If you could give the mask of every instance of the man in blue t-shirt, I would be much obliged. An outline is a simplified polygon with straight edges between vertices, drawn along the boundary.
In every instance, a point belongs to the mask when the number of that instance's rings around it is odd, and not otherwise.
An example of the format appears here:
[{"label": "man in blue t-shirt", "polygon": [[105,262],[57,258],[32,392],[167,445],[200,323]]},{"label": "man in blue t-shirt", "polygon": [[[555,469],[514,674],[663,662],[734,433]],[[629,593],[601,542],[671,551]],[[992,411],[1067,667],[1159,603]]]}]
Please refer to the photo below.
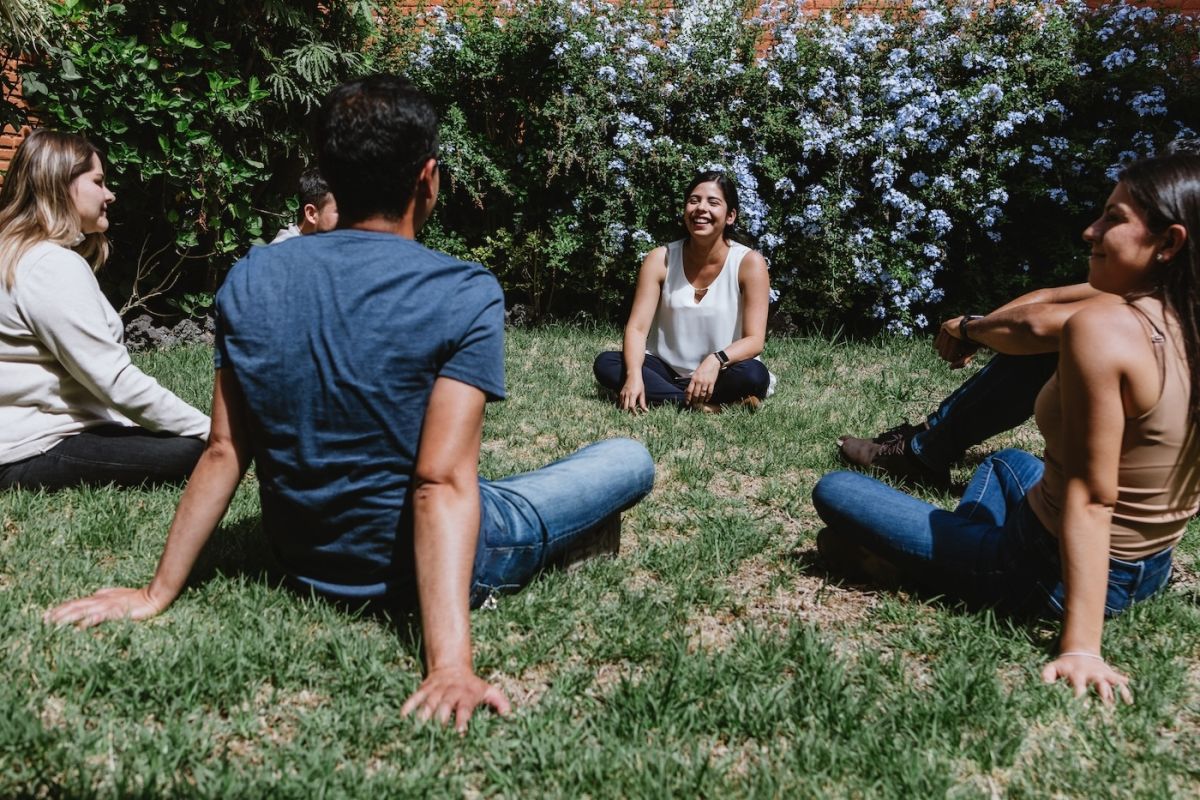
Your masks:
[{"label": "man in blue t-shirt", "polygon": [[654,467],[643,445],[626,439],[601,441],[534,472],[490,482],[477,476],[485,402],[504,398],[502,291],[493,275],[482,267],[427,249],[413,240],[436,204],[439,188],[436,115],[426,98],[400,77],[377,75],[340,85],[323,101],[317,124],[319,163],[339,206],[338,230],[255,249],[235,266],[217,297],[216,373],[210,441],[179,504],[157,572],[147,588],[107,590],[60,606],[47,615],[54,621],[92,624],[118,617],[145,618],[163,611],[179,594],[201,548],[219,522],[251,458],[257,464],[264,532],[291,583],[340,599],[389,601],[415,592],[420,605],[427,676],[401,709],[464,729],[479,704],[507,714],[506,696],[473,673],[469,611],[495,592],[519,588],[546,567],[617,549],[620,511],[639,501],[652,487]]}]

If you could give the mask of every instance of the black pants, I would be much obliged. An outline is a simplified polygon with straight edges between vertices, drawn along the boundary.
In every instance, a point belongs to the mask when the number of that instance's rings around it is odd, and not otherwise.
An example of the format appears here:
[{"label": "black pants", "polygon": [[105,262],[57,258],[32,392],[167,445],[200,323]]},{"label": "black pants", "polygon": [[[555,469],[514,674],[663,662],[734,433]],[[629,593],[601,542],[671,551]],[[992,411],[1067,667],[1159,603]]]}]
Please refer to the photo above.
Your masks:
[{"label": "black pants", "polygon": [[146,484],[179,483],[185,481],[191,473],[205,447],[201,439],[154,432],[137,427],[103,425],[69,436],[46,452],[14,463],[0,465],[0,489],[15,487],[54,490],[84,485],[136,486]]},{"label": "black pants", "polygon": [[[720,372],[710,402],[720,404],[739,401],[750,396],[764,398],[769,384],[769,372],[760,360],[748,360],[735,363]],[[677,375],[667,364],[654,355],[646,353],[642,369],[647,402],[652,405],[670,403],[682,405],[690,378]],[[601,385],[614,392],[619,392],[625,381],[625,370],[622,352],[609,351],[600,354],[595,360],[593,369],[596,378]]]}]

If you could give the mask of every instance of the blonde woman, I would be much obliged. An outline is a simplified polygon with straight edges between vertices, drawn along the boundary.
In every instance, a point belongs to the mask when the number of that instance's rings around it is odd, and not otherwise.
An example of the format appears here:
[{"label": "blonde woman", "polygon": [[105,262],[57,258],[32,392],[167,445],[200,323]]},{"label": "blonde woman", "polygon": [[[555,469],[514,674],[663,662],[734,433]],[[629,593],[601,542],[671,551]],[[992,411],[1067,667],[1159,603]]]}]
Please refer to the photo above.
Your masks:
[{"label": "blonde woman", "polygon": [[180,481],[188,476],[202,452],[210,420],[135,367],[124,345],[122,321],[101,292],[93,272],[108,258],[106,207],[116,199],[107,187],[100,152],[80,136],[38,128],[29,135],[15,155],[0,192],[0,489],[18,486],[51,490],[86,484],[132,485]]}]

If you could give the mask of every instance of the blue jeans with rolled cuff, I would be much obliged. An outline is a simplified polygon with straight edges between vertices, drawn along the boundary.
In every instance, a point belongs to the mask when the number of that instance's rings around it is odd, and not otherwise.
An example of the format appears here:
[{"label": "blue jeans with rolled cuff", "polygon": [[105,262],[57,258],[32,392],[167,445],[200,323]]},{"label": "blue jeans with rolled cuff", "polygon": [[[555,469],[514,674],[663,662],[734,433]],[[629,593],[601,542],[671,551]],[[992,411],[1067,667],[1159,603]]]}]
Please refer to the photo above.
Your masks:
[{"label": "blue jeans with rolled cuff", "polygon": [[618,439],[600,441],[535,471],[494,481],[481,480],[481,528],[476,551],[471,590],[471,606],[478,607],[490,594],[520,589],[531,578],[612,516],[638,503],[653,487],[655,466],[645,446],[631,439]]},{"label": "blue jeans with rolled cuff", "polygon": [[[750,396],[765,398],[770,382],[770,373],[761,361],[752,359],[731,364],[719,372],[710,403],[719,404],[736,402]],[[679,376],[659,357],[646,353],[642,373],[648,405],[673,404],[683,406],[690,377]],[[619,393],[624,384],[626,376],[623,353],[609,350],[596,357],[593,367],[594,375],[600,384],[614,393]]]},{"label": "blue jeans with rolled cuff", "polygon": [[1038,393],[1057,368],[1057,353],[1018,356],[995,353],[987,364],[944,400],[926,420],[928,429],[913,436],[910,442],[910,452],[932,469],[947,468],[959,459],[967,449],[997,434],[1018,426],[1031,416]]},{"label": "blue jeans with rolled cuff", "polygon": [[[823,477],[812,491],[817,514],[832,531],[897,566],[906,579],[928,589],[1015,613],[1062,616],[1065,596],[1058,542],[1043,526],[1028,504],[1026,493],[1042,478],[1043,461],[1018,449],[1006,449],[987,457],[980,465],[954,511],[941,509],[857,472],[834,472]],[[1112,617],[1160,590],[1171,577],[1171,547],[1144,559],[1131,562],[1110,558],[1105,614]]]}]

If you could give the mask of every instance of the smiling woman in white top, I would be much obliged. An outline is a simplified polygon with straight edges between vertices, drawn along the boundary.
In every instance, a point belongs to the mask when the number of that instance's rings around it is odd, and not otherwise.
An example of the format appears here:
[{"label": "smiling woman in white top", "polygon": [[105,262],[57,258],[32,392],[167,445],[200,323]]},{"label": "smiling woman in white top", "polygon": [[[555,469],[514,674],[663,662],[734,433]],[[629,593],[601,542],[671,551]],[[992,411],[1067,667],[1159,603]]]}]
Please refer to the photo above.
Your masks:
[{"label": "smiling woman in white top", "polygon": [[755,408],[769,392],[772,377],[758,357],[763,349],[769,300],[769,278],[763,256],[729,237],[739,211],[735,184],[722,172],[705,172],[696,176],[685,191],[683,221],[688,237],[654,249],[643,260],[630,316],[624,331],[623,352],[602,352],[593,363],[598,382],[617,394],[619,408],[636,413],[656,404],[672,404],[712,411],[727,403],[743,403]]},{"label": "smiling woman in white top", "polygon": [[108,256],[106,207],[116,198],[106,186],[102,161],[96,148],[78,135],[39,129],[29,135],[15,155],[0,192],[0,489],[12,487],[55,489],[84,484],[134,485],[184,480],[196,464],[209,430],[209,418],[179,399],[133,365],[123,342],[123,322],[101,292],[93,272]]}]

